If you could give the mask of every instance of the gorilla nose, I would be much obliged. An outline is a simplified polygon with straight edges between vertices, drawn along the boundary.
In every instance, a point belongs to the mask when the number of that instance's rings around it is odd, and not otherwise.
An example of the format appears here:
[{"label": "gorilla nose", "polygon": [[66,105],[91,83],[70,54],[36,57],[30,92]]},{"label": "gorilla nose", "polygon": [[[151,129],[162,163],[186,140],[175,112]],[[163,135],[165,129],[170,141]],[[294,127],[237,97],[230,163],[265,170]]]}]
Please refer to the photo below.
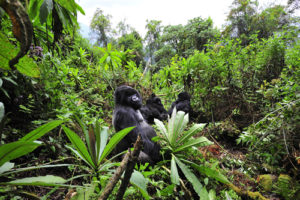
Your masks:
[{"label": "gorilla nose", "polygon": [[138,101],[140,99],[138,97],[134,95],[133,97],[132,95],[132,101]]}]

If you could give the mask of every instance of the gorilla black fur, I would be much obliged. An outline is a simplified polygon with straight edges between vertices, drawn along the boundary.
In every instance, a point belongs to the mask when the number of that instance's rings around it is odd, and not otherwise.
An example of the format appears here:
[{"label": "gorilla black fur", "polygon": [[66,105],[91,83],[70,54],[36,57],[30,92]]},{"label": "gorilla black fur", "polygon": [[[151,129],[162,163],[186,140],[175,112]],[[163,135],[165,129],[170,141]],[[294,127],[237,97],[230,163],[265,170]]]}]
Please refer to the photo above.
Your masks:
[{"label": "gorilla black fur", "polygon": [[117,88],[114,95],[115,99],[115,107],[113,115],[113,125],[116,131],[119,131],[125,128],[129,127],[136,126],[133,130],[124,137],[119,143],[116,148],[117,152],[118,153],[128,149],[128,148],[133,146],[137,138],[138,134],[140,134],[143,141],[143,150],[139,157],[140,161],[153,163],[159,161],[160,157],[159,150],[160,152],[160,145],[152,141],[151,139],[156,136],[155,130],[146,122],[141,113],[139,109],[141,108],[142,104],[142,99],[140,94],[134,89],[128,86],[123,85]]},{"label": "gorilla black fur", "polygon": [[140,110],[145,120],[150,124],[154,124],[154,118],[158,119],[162,121],[167,119],[168,118],[168,114],[163,105],[161,102],[161,99],[158,97],[153,93],[150,98],[146,101],[146,105],[142,106],[142,107]]},{"label": "gorilla black fur", "polygon": [[191,115],[192,113],[192,108],[190,102],[191,97],[190,96],[187,92],[180,92],[182,93],[178,94],[178,97],[176,101],[172,103],[171,107],[168,111],[168,114],[171,115],[173,111],[174,107],[176,107],[177,111],[182,111],[186,113],[187,114]]}]

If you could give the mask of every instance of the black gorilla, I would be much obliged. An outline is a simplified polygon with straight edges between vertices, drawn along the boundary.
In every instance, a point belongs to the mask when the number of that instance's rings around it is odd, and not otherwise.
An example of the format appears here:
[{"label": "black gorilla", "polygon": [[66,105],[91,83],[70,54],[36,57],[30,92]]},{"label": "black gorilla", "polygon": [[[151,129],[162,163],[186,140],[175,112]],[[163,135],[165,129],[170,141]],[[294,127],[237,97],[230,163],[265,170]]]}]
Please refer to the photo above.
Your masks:
[{"label": "black gorilla", "polygon": [[146,105],[142,106],[140,110],[145,120],[150,124],[154,124],[154,118],[158,119],[162,121],[167,119],[168,118],[168,114],[161,102],[161,99],[158,97],[153,93],[150,98],[146,101]]},{"label": "black gorilla", "polygon": [[140,94],[134,89],[128,86],[123,85],[117,88],[114,95],[115,101],[115,107],[113,115],[113,125],[116,131],[119,131],[125,128],[129,127],[136,126],[133,130],[124,137],[119,143],[116,148],[117,153],[124,151],[133,146],[137,138],[138,134],[140,134],[143,142],[143,151],[140,152],[139,160],[143,162],[156,163],[160,158],[159,150],[160,152],[160,145],[152,141],[151,139],[156,136],[155,130],[146,122],[141,113],[139,109],[141,108],[142,104],[142,99]]},{"label": "black gorilla", "polygon": [[189,94],[186,92],[181,92],[178,96],[177,100],[176,101],[172,103],[171,107],[168,112],[169,116],[170,114],[170,117],[173,111],[174,107],[176,107],[177,111],[182,111],[186,113],[187,114],[191,115],[192,113],[192,108],[190,103],[190,99],[191,99]]}]

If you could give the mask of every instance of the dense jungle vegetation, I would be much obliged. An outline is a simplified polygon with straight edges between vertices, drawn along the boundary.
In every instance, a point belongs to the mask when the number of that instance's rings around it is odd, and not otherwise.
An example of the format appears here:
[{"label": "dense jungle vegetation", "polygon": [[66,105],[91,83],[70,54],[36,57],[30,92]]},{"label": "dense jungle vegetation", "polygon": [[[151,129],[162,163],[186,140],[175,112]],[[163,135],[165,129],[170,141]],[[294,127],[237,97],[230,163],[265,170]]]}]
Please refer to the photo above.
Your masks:
[{"label": "dense jungle vegetation", "polygon": [[[73,0],[0,0],[0,195],[0,199],[73,199],[202,199],[206,200],[279,199],[294,200],[300,198],[300,63],[299,16],[295,15],[300,5],[299,0],[289,0],[286,6],[273,4],[261,9],[255,0],[234,0],[222,30],[215,28],[212,19],[199,17],[190,20],[185,24],[163,26],[160,20],[147,20],[146,25],[147,32],[144,38],[125,21],[120,22],[116,28],[112,28],[111,16],[99,8],[95,13],[90,25],[95,41],[95,45],[81,36],[76,15],[85,11]],[[181,91],[190,93],[193,112],[188,116],[179,112],[166,121],[158,121],[153,125],[158,136],[154,139],[162,146],[161,154],[166,155],[162,161],[152,166],[136,162],[131,156],[126,166],[113,157],[114,146],[131,130],[127,129],[116,133],[112,124],[114,104],[114,90],[121,85],[129,85],[141,93],[144,102],[153,93],[160,97],[165,108],[169,109]],[[121,179],[118,175],[122,166],[126,173]],[[132,156],[136,149],[132,149]]]}]

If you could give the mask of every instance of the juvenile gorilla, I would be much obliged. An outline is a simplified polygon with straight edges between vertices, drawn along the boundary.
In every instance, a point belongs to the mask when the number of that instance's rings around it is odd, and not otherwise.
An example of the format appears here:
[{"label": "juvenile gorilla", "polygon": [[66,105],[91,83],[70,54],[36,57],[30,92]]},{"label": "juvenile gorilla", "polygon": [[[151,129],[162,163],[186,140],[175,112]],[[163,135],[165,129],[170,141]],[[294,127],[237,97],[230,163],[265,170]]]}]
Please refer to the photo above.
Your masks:
[{"label": "juvenile gorilla", "polygon": [[154,118],[158,119],[162,121],[167,119],[168,115],[168,114],[161,102],[161,99],[158,97],[153,93],[150,98],[146,101],[146,105],[142,106],[140,110],[145,120],[150,124],[154,124]]},{"label": "juvenile gorilla", "polygon": [[156,136],[154,129],[146,122],[141,113],[139,109],[141,108],[142,104],[142,99],[140,94],[134,89],[128,86],[123,85],[117,88],[114,95],[115,101],[115,107],[113,115],[113,125],[116,131],[119,131],[125,128],[129,127],[136,126],[133,130],[124,137],[119,143],[116,148],[117,152],[118,153],[128,149],[128,148],[133,146],[137,138],[138,134],[140,134],[143,142],[143,149],[139,156],[139,160],[143,162],[156,163],[160,158],[159,150],[160,152],[160,145],[152,141],[151,139]]},{"label": "juvenile gorilla", "polygon": [[181,111],[185,112],[185,113],[190,115],[192,114],[192,110],[190,102],[190,95],[186,92],[180,92],[182,93],[178,94],[178,97],[176,101],[172,103],[171,108],[168,110],[168,114],[171,115],[173,111],[174,107],[176,107],[177,111]]}]

